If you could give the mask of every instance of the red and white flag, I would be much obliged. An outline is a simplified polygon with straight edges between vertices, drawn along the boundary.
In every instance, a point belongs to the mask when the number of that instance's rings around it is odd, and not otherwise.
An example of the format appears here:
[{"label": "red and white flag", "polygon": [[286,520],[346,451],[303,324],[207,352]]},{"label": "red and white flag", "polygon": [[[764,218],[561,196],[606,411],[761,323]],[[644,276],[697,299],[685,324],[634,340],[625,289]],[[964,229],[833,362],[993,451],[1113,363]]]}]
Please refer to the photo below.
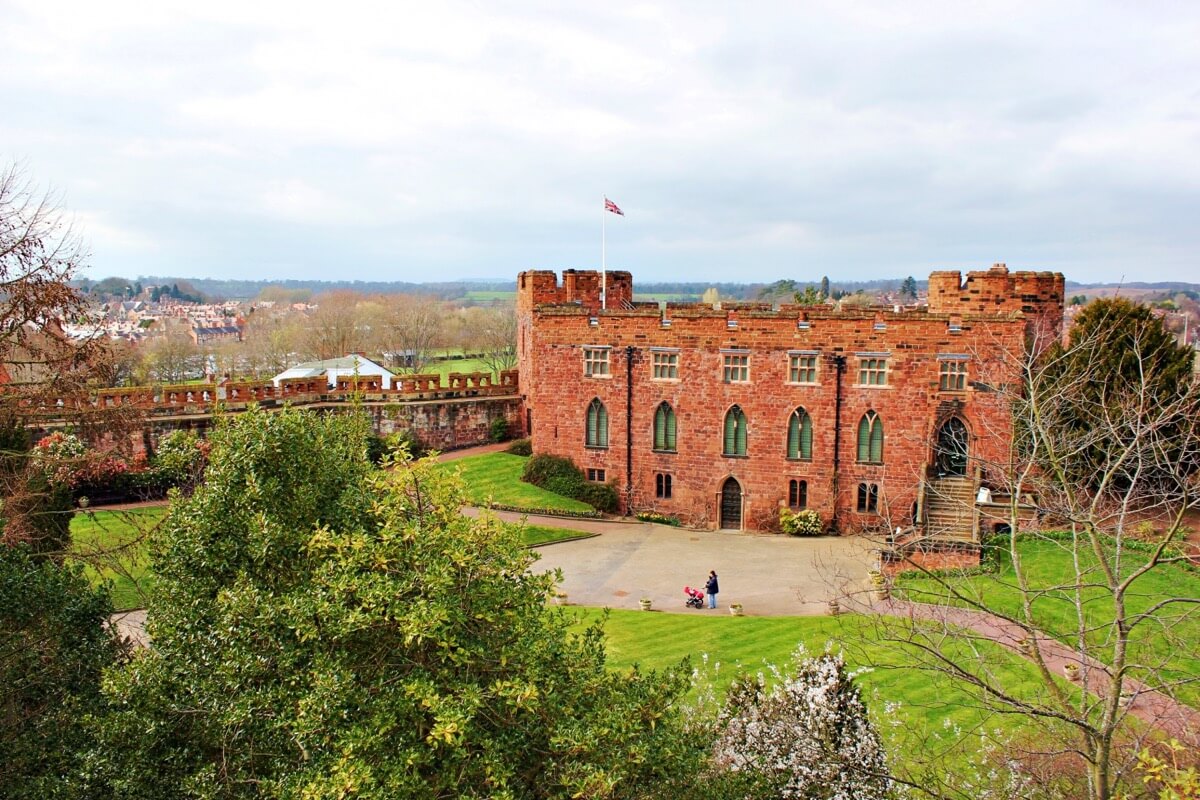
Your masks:
[{"label": "red and white flag", "polygon": [[623,211],[612,201],[606,198],[605,199],[605,210],[612,213],[619,215],[624,216]]}]

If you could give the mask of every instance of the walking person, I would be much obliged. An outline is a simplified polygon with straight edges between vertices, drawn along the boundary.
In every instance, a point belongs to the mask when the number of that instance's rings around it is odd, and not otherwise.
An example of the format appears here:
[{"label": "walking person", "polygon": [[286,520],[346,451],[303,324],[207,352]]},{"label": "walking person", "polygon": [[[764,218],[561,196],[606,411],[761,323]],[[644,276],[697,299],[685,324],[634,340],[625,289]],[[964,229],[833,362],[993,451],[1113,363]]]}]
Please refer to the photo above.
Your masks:
[{"label": "walking person", "polygon": [[717,596],[719,589],[718,577],[716,571],[711,571],[707,581],[706,586],[706,590],[708,601],[708,607],[714,610],[717,606]]}]

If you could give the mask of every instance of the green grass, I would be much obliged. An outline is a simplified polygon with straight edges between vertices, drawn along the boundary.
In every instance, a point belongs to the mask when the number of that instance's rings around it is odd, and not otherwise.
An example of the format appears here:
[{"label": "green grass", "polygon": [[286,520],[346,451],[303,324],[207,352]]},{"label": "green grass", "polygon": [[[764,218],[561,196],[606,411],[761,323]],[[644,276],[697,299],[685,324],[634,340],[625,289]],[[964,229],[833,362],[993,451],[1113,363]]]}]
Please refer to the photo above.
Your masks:
[{"label": "green grass", "polygon": [[535,546],[580,537],[589,536],[586,532],[570,529],[533,525],[525,525],[522,531],[522,540],[526,546]]},{"label": "green grass", "polygon": [[464,298],[476,302],[511,302],[515,301],[516,291],[500,291],[470,290],[465,293]]},{"label": "green grass", "polygon": [[[422,374],[439,374],[444,378],[451,373],[468,373],[479,372],[490,373],[491,369],[480,359],[470,358],[457,358],[435,361],[430,363],[421,370]],[[447,383],[443,379],[443,384]]]},{"label": "green grass", "polygon": [[[1074,647],[1078,626],[1072,588],[1077,578],[1069,542],[1028,538],[1018,541],[1019,553],[1029,585],[1033,590],[1032,615],[1041,631]],[[1200,677],[1200,654],[1195,643],[1200,640],[1200,613],[1193,604],[1180,604],[1156,612],[1157,619],[1142,623],[1131,635],[1131,661],[1162,666],[1162,677],[1175,680]],[[1124,602],[1129,614],[1141,613],[1168,597],[1200,598],[1200,575],[1178,566],[1162,565],[1134,581]],[[1005,614],[1021,617],[1021,596],[1007,551],[1003,553],[998,573],[956,579],[953,584],[963,594]],[[1112,641],[1109,623],[1114,618],[1112,594],[1095,585],[1083,588],[1082,599],[1093,655],[1107,662],[1105,644]],[[932,578],[905,578],[900,586],[911,600],[937,602],[945,592]],[[1083,583],[1098,583],[1102,578],[1090,550],[1080,552]],[[1200,686],[1193,683],[1178,687],[1178,698],[1194,706],[1200,705]],[[1122,573],[1127,575],[1144,562],[1147,554],[1126,550]],[[1131,677],[1142,677],[1136,669]]]},{"label": "green grass", "polygon": [[469,500],[474,505],[485,505],[490,501],[505,505],[524,508],[575,511],[592,511],[592,506],[576,500],[562,496],[523,482],[519,479],[528,458],[504,453],[489,453],[460,459],[444,464],[448,468],[460,468]]},{"label": "green grass", "polygon": [[[834,617],[733,617],[724,612],[697,611],[693,614],[668,614],[613,610],[605,626],[610,667],[618,669],[638,664],[646,668],[663,668],[677,664],[688,656],[692,667],[699,667],[719,665],[712,683],[721,692],[739,671],[760,672],[769,664],[787,667],[799,642],[811,653],[821,653],[829,645],[844,652],[850,669],[864,669],[857,679],[876,721],[881,719],[884,703],[900,703],[895,715],[902,724],[889,733],[899,737],[899,750],[922,747],[924,738],[932,733],[945,735],[948,724],[967,732],[985,729],[1015,735],[1023,722],[1020,717],[991,715],[960,684],[921,668],[899,645],[884,641],[883,628],[872,618],[848,613]],[[968,652],[964,643],[945,645],[963,648],[963,659],[984,659],[1009,690],[1030,697],[1042,690],[1033,667],[1016,655],[990,642],[976,642],[977,652]],[[589,608],[571,608],[579,617],[578,629],[600,617],[603,611]]]},{"label": "green grass", "polygon": [[148,507],[127,511],[100,510],[76,513],[71,522],[72,550],[85,565],[85,573],[94,584],[110,582],[114,608],[121,609],[140,607],[145,604],[144,595],[153,582],[147,549],[148,534],[162,519],[167,511],[166,507]]}]

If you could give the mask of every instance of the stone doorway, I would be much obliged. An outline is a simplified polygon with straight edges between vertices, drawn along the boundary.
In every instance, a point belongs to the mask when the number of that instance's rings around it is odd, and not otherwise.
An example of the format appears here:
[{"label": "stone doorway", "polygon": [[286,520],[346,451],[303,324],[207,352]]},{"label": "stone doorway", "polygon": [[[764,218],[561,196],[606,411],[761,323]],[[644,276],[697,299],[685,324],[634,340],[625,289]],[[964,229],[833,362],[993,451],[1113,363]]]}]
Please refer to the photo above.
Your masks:
[{"label": "stone doorway", "polygon": [[728,477],[722,487],[720,503],[720,529],[740,530],[742,526],[742,490],[739,482],[734,477]]},{"label": "stone doorway", "polygon": [[967,471],[969,434],[965,425],[958,417],[950,417],[939,427],[936,438],[935,457],[936,472],[938,477],[966,477]]}]

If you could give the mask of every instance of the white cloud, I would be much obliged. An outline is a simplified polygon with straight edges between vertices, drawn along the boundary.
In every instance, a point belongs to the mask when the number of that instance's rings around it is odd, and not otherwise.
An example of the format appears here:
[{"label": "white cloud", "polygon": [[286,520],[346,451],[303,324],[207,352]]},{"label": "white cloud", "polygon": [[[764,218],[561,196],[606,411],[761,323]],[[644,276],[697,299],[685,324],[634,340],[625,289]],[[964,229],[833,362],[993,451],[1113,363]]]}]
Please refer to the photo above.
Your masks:
[{"label": "white cloud", "polygon": [[63,187],[100,227],[93,246],[106,265],[139,251],[135,266],[155,273],[244,274],[246,262],[399,277],[507,274],[524,267],[588,266],[593,258],[598,195],[608,191],[630,212],[630,234],[613,256],[637,264],[643,278],[710,277],[778,278],[815,261],[857,275],[986,261],[1087,271],[1070,277],[1113,277],[1135,260],[1163,277],[1194,278],[1200,233],[1177,220],[1200,215],[1200,50],[1200,7],[1082,3],[783,3],[740,9],[721,3],[549,4],[208,2],[78,4],[67,0],[15,0],[0,10],[0,138],[46,182]]}]

